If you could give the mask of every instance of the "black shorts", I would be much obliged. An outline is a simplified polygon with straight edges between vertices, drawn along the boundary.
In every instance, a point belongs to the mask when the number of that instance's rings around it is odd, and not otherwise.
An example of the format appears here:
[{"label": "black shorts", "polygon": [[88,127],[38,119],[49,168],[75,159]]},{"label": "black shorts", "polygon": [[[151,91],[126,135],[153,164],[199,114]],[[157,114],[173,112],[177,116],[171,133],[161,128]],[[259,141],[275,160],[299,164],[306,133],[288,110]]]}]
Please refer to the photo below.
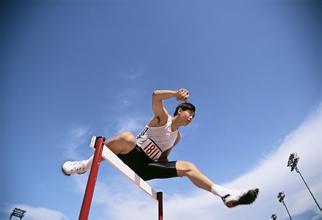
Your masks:
[{"label": "black shorts", "polygon": [[177,177],[176,162],[177,161],[167,161],[161,162],[155,161],[148,157],[144,152],[139,146],[136,146],[133,150],[126,154],[118,154],[117,156],[126,164],[137,174],[144,180],[148,180],[162,178],[168,178]]}]

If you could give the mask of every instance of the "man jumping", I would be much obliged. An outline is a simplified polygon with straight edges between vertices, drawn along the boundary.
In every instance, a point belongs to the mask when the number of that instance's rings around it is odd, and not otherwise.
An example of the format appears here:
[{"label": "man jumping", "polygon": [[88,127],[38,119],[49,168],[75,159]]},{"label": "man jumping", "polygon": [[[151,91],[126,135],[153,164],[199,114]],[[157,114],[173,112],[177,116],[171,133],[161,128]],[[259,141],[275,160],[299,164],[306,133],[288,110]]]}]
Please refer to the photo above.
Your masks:
[{"label": "man jumping", "polygon": [[[153,92],[152,99],[152,108],[154,115],[150,120],[141,133],[136,137],[130,132],[123,132],[111,138],[104,143],[112,151],[126,164],[144,180],[163,178],[181,177],[186,176],[198,187],[212,193],[221,198],[225,205],[230,208],[244,204],[250,204],[254,202],[259,192],[257,188],[246,191],[242,191],[229,189],[215,183],[206,176],[193,164],[187,161],[168,161],[168,156],[173,148],[179,142],[181,137],[178,128],[189,125],[192,121],[195,115],[196,110],[194,105],[187,102],[190,92],[186,89],[180,89],[178,90],[157,90]],[[90,169],[93,159],[93,155],[89,159],[80,161],[67,161],[62,166],[62,170],[65,175],[78,174],[82,174],[86,172]],[[169,115],[163,104],[163,101],[170,98],[175,98],[182,103],[177,106],[173,116]]]}]

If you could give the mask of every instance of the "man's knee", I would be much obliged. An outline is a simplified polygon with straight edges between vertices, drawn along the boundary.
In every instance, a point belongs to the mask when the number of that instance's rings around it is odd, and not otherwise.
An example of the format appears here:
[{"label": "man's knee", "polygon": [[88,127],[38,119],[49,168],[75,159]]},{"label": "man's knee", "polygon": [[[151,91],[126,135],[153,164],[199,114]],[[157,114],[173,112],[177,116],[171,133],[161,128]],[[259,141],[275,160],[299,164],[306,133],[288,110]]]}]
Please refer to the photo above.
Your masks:
[{"label": "man's knee", "polygon": [[117,138],[118,138],[121,148],[119,149],[119,153],[123,154],[127,154],[129,152],[134,148],[137,142],[136,137],[130,132],[123,132],[119,134]]},{"label": "man's knee", "polygon": [[135,146],[137,141],[134,135],[130,132],[123,132],[111,138],[106,142],[106,145],[116,154],[125,154],[131,151]]},{"label": "man's knee", "polygon": [[122,132],[122,133],[118,135],[119,139],[123,142],[127,144],[125,145],[131,146],[135,146],[137,141],[135,136],[130,132]]},{"label": "man's knee", "polygon": [[188,174],[197,170],[197,168],[193,163],[186,161],[178,161],[176,165],[176,168],[179,176],[183,176],[190,175]]}]

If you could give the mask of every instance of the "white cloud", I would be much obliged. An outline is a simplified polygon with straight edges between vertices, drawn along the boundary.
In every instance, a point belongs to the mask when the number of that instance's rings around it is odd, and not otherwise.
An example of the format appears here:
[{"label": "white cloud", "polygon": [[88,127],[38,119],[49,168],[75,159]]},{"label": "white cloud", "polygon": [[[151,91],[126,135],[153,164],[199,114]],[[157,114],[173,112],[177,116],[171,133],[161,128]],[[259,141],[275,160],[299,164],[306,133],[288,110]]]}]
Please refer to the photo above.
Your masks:
[{"label": "white cloud", "polygon": [[[257,186],[261,189],[258,200],[251,206],[245,206],[232,209],[226,208],[219,199],[209,193],[196,189],[188,194],[182,195],[178,194],[172,195],[165,194],[164,213],[165,219],[174,220],[180,219],[193,220],[200,218],[204,220],[221,219],[229,220],[236,219],[268,219],[275,212],[280,219],[286,218],[287,214],[283,206],[277,201],[277,192],[284,191],[286,195],[285,201],[292,215],[298,215],[310,210],[317,210],[316,206],[300,177],[296,172],[291,172],[286,166],[289,155],[294,152],[300,156],[300,160],[298,166],[309,186],[320,203],[322,203],[322,107],[321,107],[313,114],[297,129],[285,138],[282,144],[274,151],[261,160],[253,169],[237,178],[234,181],[224,184],[230,187],[245,188]],[[94,200],[95,208],[102,208],[106,216],[102,216],[102,218],[117,220],[155,219],[157,211],[156,201],[154,202],[143,193],[130,184],[126,178],[122,179],[121,177],[109,176],[108,180],[104,178],[104,182],[98,181]],[[81,177],[77,177],[80,191],[83,192],[86,179],[79,180]],[[321,219],[321,213],[317,213],[313,220]],[[128,126],[136,127],[138,122],[131,122]]]},{"label": "white cloud", "polygon": [[25,214],[24,220],[66,220],[70,220],[64,214],[58,211],[49,209],[44,207],[33,207],[28,205],[19,204],[14,206],[15,207],[17,207],[23,210],[27,210],[27,212]]}]

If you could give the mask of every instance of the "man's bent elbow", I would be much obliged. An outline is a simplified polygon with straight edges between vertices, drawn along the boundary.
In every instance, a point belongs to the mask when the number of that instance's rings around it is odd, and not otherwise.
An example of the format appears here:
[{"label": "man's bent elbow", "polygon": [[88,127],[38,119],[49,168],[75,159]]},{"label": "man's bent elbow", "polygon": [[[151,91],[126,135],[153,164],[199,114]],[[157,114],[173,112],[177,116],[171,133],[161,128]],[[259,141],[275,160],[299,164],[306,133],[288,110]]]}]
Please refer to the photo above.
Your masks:
[{"label": "man's bent elbow", "polygon": [[152,99],[155,100],[160,100],[161,99],[160,94],[160,90],[154,90],[152,94]]},{"label": "man's bent elbow", "polygon": [[152,97],[154,97],[158,95],[159,91],[160,90],[154,90],[152,93]]}]

